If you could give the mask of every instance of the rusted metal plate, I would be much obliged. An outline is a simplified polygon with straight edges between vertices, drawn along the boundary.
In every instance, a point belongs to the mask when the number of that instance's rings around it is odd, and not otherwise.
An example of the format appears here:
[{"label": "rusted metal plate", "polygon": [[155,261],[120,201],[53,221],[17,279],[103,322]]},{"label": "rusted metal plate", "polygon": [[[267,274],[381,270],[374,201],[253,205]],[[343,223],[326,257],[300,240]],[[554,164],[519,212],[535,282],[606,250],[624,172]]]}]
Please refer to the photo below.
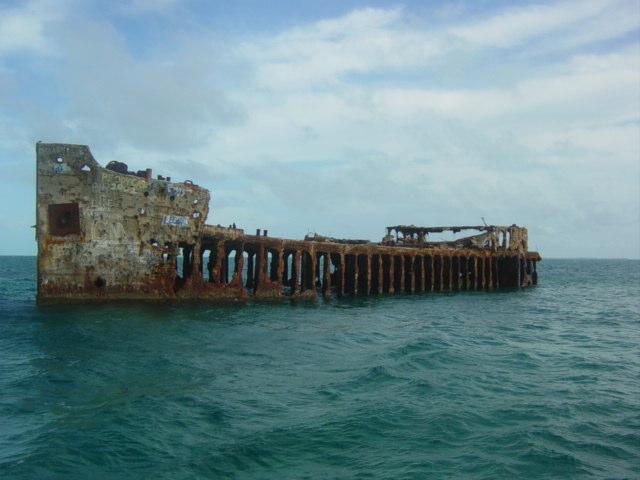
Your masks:
[{"label": "rusted metal plate", "polygon": [[81,233],[80,232],[80,221],[78,203],[48,204],[48,216],[49,234],[56,236],[63,236]]}]

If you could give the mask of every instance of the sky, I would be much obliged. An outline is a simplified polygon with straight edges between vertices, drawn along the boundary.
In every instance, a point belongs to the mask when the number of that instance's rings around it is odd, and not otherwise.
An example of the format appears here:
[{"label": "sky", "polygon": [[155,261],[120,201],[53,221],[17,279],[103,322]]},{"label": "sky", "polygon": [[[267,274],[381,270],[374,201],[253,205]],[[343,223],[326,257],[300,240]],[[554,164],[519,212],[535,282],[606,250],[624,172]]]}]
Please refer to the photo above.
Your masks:
[{"label": "sky", "polygon": [[640,258],[640,0],[600,0],[515,2],[495,1],[261,1],[149,0],[113,1],[46,0],[0,1],[0,220],[3,230],[0,255],[35,255],[35,141],[88,144],[98,162],[123,161],[134,171],[148,167],[175,180],[190,179],[212,191],[208,224],[235,224],[249,232],[265,227],[272,236],[299,238],[310,232],[338,237],[380,240],[389,224],[429,225],[478,224],[516,224],[529,227],[529,245],[546,257]]}]

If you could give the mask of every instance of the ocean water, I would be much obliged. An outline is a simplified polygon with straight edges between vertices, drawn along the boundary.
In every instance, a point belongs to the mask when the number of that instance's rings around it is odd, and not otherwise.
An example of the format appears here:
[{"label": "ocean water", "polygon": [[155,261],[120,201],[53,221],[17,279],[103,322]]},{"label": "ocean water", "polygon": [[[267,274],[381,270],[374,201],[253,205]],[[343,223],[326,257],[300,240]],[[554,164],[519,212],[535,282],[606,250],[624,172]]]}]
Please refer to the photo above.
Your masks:
[{"label": "ocean water", "polygon": [[436,294],[234,306],[114,304],[97,306],[34,306],[34,257],[0,257],[0,478],[62,478],[66,479],[131,478],[349,479],[498,478],[640,478],[640,262],[624,260],[545,260],[539,264],[540,285],[524,291]]}]

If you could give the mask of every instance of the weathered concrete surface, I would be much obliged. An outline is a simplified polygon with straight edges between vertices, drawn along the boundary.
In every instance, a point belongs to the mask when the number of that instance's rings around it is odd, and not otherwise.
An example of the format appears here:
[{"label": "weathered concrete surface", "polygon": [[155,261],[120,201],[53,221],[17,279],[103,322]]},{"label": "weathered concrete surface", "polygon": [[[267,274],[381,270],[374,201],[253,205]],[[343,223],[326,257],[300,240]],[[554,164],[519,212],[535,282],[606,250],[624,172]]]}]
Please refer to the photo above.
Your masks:
[{"label": "weathered concrete surface", "polygon": [[179,246],[195,245],[200,237],[208,210],[209,192],[195,185],[155,180],[115,172],[100,167],[86,146],[38,143],[37,148],[37,194],[36,231],[38,247],[38,298],[42,300],[52,298],[141,298],[173,296],[176,278],[175,259]]},{"label": "weathered concrete surface", "polygon": [[[387,226],[387,234],[381,243],[340,239],[316,235],[297,240],[268,237],[265,231],[250,235],[232,225],[228,227],[205,225],[210,197],[208,191],[188,181],[179,183],[161,179],[154,180],[149,169],[132,173],[124,163],[112,162],[104,169],[95,161],[87,146],[38,143],[37,148],[37,190],[38,302],[120,299],[190,299],[220,301],[234,301],[249,298],[270,299],[282,297],[313,298],[317,295],[364,295],[523,287],[537,283],[536,263],[541,259],[537,253],[527,251],[527,230],[518,226],[444,227]],[[481,233],[450,242],[429,242],[428,233],[474,229]]]}]

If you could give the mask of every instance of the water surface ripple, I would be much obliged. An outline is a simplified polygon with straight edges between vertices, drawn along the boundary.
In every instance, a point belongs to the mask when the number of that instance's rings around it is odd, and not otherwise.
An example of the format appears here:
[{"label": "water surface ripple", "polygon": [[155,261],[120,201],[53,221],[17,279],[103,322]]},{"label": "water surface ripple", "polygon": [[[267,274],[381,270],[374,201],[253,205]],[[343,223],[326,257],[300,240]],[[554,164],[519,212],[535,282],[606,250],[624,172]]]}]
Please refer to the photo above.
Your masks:
[{"label": "water surface ripple", "polygon": [[540,264],[541,285],[524,291],[422,295],[241,306],[120,304],[37,308],[34,304],[34,258],[0,256],[0,478],[247,478],[251,479],[358,478],[640,478],[640,261],[546,260]]}]

